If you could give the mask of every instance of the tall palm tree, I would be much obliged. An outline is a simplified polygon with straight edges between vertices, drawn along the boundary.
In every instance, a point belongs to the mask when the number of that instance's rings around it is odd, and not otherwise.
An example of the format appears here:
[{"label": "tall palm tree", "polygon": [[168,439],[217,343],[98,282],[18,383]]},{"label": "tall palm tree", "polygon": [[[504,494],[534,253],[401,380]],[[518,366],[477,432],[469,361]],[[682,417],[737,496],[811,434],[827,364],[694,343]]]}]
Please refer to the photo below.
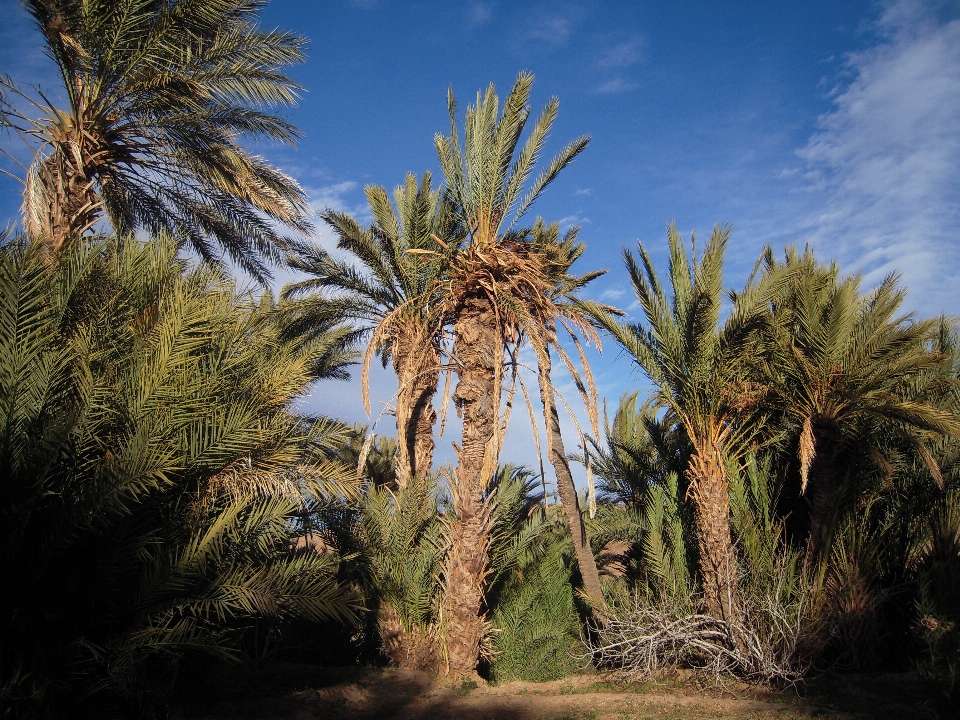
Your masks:
[{"label": "tall palm tree", "polygon": [[[58,64],[67,102],[61,109],[40,93],[38,101],[8,79],[0,79],[0,127],[12,128],[39,144],[25,181],[23,212],[26,233],[39,240],[50,258],[105,216],[119,233],[169,231],[209,262],[218,260],[222,251],[259,281],[270,277],[265,259],[278,262],[287,243],[275,224],[300,232],[308,232],[306,195],[295,181],[240,145],[243,138],[293,142],[298,130],[267,109],[295,103],[299,86],[281,72],[284,66],[303,60],[304,38],[283,31],[261,32],[255,23],[264,0],[206,0],[202,2],[144,2],[140,0],[24,0],[44,39],[46,53]],[[36,119],[25,105],[42,114]]]},{"label": "tall palm tree", "polygon": [[740,452],[757,426],[750,419],[755,402],[747,377],[743,351],[749,345],[764,308],[756,291],[737,296],[725,321],[720,323],[724,299],[722,269],[730,228],[716,226],[701,256],[690,256],[673,223],[668,227],[670,297],[662,286],[646,248],[639,244],[640,264],[628,249],[623,255],[646,325],[620,322],[584,303],[655,385],[658,403],[669,410],[684,430],[692,448],[686,471],[690,497],[693,501],[701,577],[707,610],[715,617],[729,622],[739,619],[738,565],[731,537],[728,462]]},{"label": "tall palm tree", "polygon": [[445,286],[446,309],[453,322],[453,363],[459,378],[452,398],[462,419],[462,443],[457,449],[458,464],[451,481],[455,515],[450,526],[450,543],[445,578],[447,589],[444,604],[450,671],[455,675],[474,675],[485,624],[481,616],[483,579],[487,571],[490,536],[490,508],[483,491],[497,466],[505,424],[501,412],[501,394],[504,384],[505,345],[518,341],[525,326],[531,326],[534,305],[549,303],[550,287],[540,268],[541,259],[516,224],[542,192],[588,143],[588,137],[578,138],[561,150],[528,186],[557,112],[558,100],[550,99],[518,153],[518,143],[531,113],[528,103],[533,75],[521,73],[504,103],[502,112],[492,84],[466,112],[462,146],[456,121],[456,106],[452,90],[447,97],[452,129],[449,136],[436,136],[436,143],[446,183],[446,193],[468,235],[454,254]]},{"label": "tall palm tree", "polygon": [[[551,349],[559,354],[579,389],[591,418],[594,434],[599,433],[595,389],[578,333],[599,345],[599,340],[587,316],[575,302],[576,292],[607,271],[592,271],[580,276],[570,274],[569,269],[587,248],[576,240],[579,228],[574,227],[560,239],[558,223],[545,226],[539,219],[533,230],[531,243],[542,259],[541,270],[550,288],[547,293],[550,302],[534,306],[534,323],[528,323],[526,334],[536,336],[534,345],[539,347],[537,354],[538,383],[543,406],[548,456],[555,470],[561,503],[570,528],[576,558],[586,592],[597,610],[605,607],[597,566],[588,537],[560,428],[557,394],[553,385]],[[558,326],[567,332],[579,351],[583,369],[583,376],[578,372],[558,340]],[[619,310],[603,305],[604,312],[620,315]],[[589,471],[590,456],[585,454],[584,461]]]},{"label": "tall palm tree", "polygon": [[401,489],[413,477],[423,480],[431,470],[434,447],[433,430],[437,415],[432,403],[441,372],[441,348],[444,313],[436,293],[449,253],[437,253],[435,237],[446,238],[456,245],[456,219],[442,200],[441,191],[432,189],[430,172],[426,172],[418,183],[416,176],[408,173],[404,184],[393,190],[395,210],[384,187],[371,185],[364,189],[375,223],[364,229],[352,216],[330,209],[320,215],[338,235],[338,248],[351,254],[360,267],[335,258],[317,245],[306,246],[288,261],[291,267],[310,276],[285,288],[282,297],[293,302],[286,306],[288,333],[309,335],[317,329],[322,330],[331,317],[348,317],[358,322],[357,332],[369,336],[362,372],[364,405],[371,412],[367,380],[372,359],[379,352],[384,362],[391,360],[399,383],[395,403],[397,432],[396,481]]},{"label": "tall palm tree", "polygon": [[861,295],[859,275],[840,277],[837,265],[821,266],[809,249],[802,255],[791,247],[780,264],[768,249],[764,269],[767,276],[788,271],[788,279],[771,298],[772,321],[769,326],[769,354],[763,382],[770,386],[771,398],[799,432],[798,445],[802,491],[810,508],[807,565],[818,561],[829,546],[839,489],[838,458],[845,443],[864,443],[866,425],[891,431],[913,447],[942,484],[939,468],[925,445],[924,436],[960,435],[960,422],[953,413],[917,396],[913,386],[918,377],[936,372],[944,357],[931,349],[940,327],[939,320],[914,321],[911,314],[897,315],[906,293],[897,286],[898,276],[889,274],[874,291]]}]

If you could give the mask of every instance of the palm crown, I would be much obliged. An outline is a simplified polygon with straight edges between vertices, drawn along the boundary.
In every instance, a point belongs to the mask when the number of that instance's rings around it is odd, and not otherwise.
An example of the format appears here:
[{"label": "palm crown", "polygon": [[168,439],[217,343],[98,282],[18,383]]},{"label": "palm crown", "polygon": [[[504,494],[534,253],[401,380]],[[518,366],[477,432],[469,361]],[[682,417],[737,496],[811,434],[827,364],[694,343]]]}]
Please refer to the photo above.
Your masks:
[{"label": "palm crown", "polygon": [[789,278],[771,298],[771,319],[764,372],[775,405],[800,429],[798,448],[801,465],[801,490],[807,495],[811,511],[810,562],[826,545],[838,489],[835,462],[844,442],[859,435],[860,442],[867,425],[891,429],[915,449],[936,479],[941,480],[939,469],[918,434],[956,436],[960,430],[954,413],[920,397],[912,385],[938,369],[944,357],[930,349],[938,328],[937,319],[915,322],[910,314],[897,315],[906,293],[897,286],[897,275],[888,275],[875,290],[861,295],[859,276],[840,277],[837,266],[820,266],[809,249],[803,256],[791,248],[779,264],[768,250],[765,256],[765,277],[786,270]]},{"label": "palm crown", "polygon": [[[432,188],[430,172],[419,181],[412,173],[393,192],[395,208],[383,186],[370,185],[364,190],[375,222],[366,229],[347,213],[327,209],[321,216],[337,233],[339,250],[348,252],[360,266],[333,257],[317,245],[307,246],[289,260],[290,266],[309,275],[306,279],[285,287],[284,298],[294,301],[287,306],[289,331],[308,335],[334,317],[349,317],[356,321],[356,335],[369,335],[362,371],[362,390],[366,410],[370,412],[368,377],[372,357],[379,351],[385,364],[391,358],[400,384],[395,402],[399,438],[396,479],[402,486],[411,475],[429,472],[433,448],[432,431],[435,415],[430,404],[438,381],[444,312],[438,289],[458,232],[456,220],[439,191]],[[436,253],[436,237],[446,237],[451,244],[447,253]]]},{"label": "palm crown", "polygon": [[[44,96],[36,102],[8,78],[0,81],[0,123],[40,143],[24,186],[24,226],[30,236],[43,237],[48,256],[73,241],[104,214],[119,232],[168,230],[208,261],[217,261],[222,252],[260,281],[270,276],[264,258],[276,261],[286,243],[275,224],[303,233],[309,229],[305,194],[295,181],[240,145],[242,137],[290,142],[298,135],[294,127],[266,109],[294,103],[299,87],[280,71],[286,65],[303,60],[303,38],[282,31],[263,32],[253,23],[263,0],[207,0],[200,2],[29,0],[25,4],[45,39],[47,53],[59,66],[68,106],[60,110]],[[16,98],[29,101],[43,116],[29,119]]]}]

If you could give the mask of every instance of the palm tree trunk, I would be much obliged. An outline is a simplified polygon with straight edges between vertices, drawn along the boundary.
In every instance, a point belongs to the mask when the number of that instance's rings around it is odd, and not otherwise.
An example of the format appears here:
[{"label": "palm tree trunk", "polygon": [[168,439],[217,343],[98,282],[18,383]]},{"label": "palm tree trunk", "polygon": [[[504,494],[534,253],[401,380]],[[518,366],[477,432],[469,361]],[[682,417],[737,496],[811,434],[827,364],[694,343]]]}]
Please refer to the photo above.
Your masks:
[{"label": "palm tree trunk", "polygon": [[414,437],[414,461],[411,474],[421,480],[431,472],[433,454],[435,449],[434,430],[437,414],[433,406],[433,399],[440,381],[439,364],[439,354],[432,344],[427,360],[428,367],[420,373],[415,384],[413,414],[411,419]]},{"label": "palm tree trunk", "polygon": [[836,460],[841,444],[841,431],[839,425],[832,417],[814,416],[811,423],[814,442],[814,453],[810,463],[805,493],[809,509],[810,531],[807,542],[805,565],[808,570],[812,569],[829,549],[837,501],[838,485],[836,475]]},{"label": "palm tree trunk", "polygon": [[402,338],[393,356],[399,386],[396,405],[397,436],[398,440],[395,470],[398,487],[403,488],[411,478],[424,479],[432,469],[432,459],[435,446],[433,431],[437,416],[432,404],[439,380],[439,354],[434,343],[428,338],[420,337],[422,333]]},{"label": "palm tree trunk", "polygon": [[738,565],[731,536],[729,493],[729,483],[722,451],[711,444],[710,448],[697,448],[687,471],[694,503],[699,560],[704,596],[708,613],[716,618],[732,623],[740,620],[740,598],[738,578]]},{"label": "palm tree trunk", "polygon": [[93,186],[93,182],[62,151],[56,150],[28,172],[24,194],[23,213],[25,230],[30,237],[41,240],[41,254],[47,262],[52,262],[63,248],[68,246],[97,221],[102,204]]},{"label": "palm tree trunk", "polygon": [[548,348],[543,358],[539,360],[538,376],[541,399],[544,409],[549,458],[556,472],[558,490],[562,506],[567,518],[578,565],[586,593],[590,598],[595,611],[606,607],[600,583],[596,561],[589,542],[561,433],[558,411],[552,389],[551,377],[552,365]]},{"label": "palm tree trunk", "polygon": [[391,666],[402,667],[407,655],[407,635],[397,612],[392,606],[385,603],[380,606],[377,619],[379,632],[381,640],[381,650],[387,657]]},{"label": "palm tree trunk", "polygon": [[455,677],[475,677],[485,619],[481,616],[483,583],[486,576],[490,541],[489,507],[484,497],[484,488],[495,470],[498,454],[499,367],[502,362],[502,340],[493,306],[485,296],[465,297],[459,310],[454,328],[454,360],[457,366],[458,380],[453,399],[463,422],[461,446],[457,448],[458,462],[451,489],[455,516],[450,525],[450,546],[447,559],[444,605],[449,671]]}]

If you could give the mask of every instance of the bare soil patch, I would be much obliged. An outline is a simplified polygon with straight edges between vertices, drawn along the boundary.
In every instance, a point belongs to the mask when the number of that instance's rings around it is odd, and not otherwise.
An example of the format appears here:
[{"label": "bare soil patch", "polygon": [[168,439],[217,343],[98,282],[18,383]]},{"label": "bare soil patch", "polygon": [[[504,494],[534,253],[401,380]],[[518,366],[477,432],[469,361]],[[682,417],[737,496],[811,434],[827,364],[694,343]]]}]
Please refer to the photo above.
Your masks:
[{"label": "bare soil patch", "polygon": [[740,719],[777,720],[823,717],[851,720],[855,718],[932,718],[923,705],[923,693],[913,675],[857,676],[835,677],[812,686],[803,697],[792,691],[776,692],[737,683],[705,687],[682,675],[656,682],[621,685],[599,675],[585,675],[549,683],[511,683],[499,686],[455,686],[423,673],[357,668],[328,668],[277,663],[261,668],[233,668],[189,687],[176,701],[178,714],[192,720],[379,720],[388,718],[402,720],[434,720],[442,718],[465,720],[626,720],[653,718],[660,720]]}]

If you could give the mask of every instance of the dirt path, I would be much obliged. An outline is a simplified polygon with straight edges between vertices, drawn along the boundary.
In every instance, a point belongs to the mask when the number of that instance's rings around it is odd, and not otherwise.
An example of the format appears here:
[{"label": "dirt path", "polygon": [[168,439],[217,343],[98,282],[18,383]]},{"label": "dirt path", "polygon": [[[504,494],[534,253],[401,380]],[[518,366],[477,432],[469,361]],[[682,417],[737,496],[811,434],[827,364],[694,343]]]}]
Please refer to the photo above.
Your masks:
[{"label": "dirt path", "polygon": [[625,720],[653,718],[660,720],[741,720],[790,720],[814,717],[828,717],[844,720],[859,718],[928,718],[904,676],[854,679],[849,687],[834,686],[829,695],[801,698],[794,693],[775,693],[741,685],[699,689],[690,680],[615,687],[597,676],[585,676],[548,683],[512,683],[495,687],[452,687],[421,673],[354,669],[333,669],[281,665],[241,677],[221,678],[222,682],[195,689],[181,714],[194,720],[369,720],[434,720],[442,718],[465,720]]}]

